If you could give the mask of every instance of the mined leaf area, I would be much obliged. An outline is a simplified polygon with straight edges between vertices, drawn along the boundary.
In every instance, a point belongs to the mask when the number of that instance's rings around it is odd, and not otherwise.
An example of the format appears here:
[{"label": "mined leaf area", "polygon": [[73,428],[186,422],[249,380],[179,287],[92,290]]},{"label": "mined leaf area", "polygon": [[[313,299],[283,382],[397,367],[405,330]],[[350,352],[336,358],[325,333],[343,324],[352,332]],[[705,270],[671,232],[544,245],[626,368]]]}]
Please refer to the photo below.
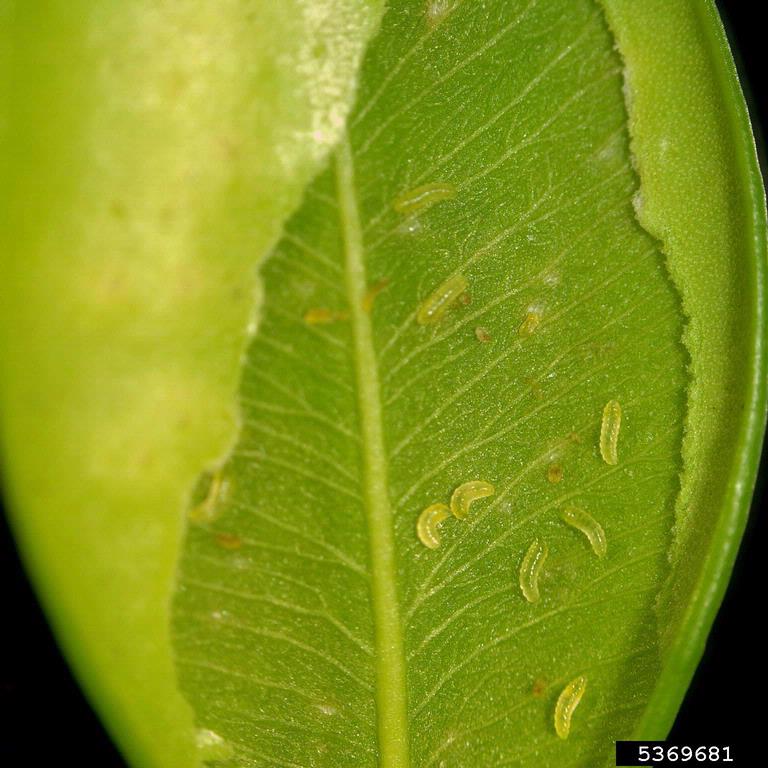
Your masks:
[{"label": "mined leaf area", "polygon": [[[196,713],[201,758],[213,766],[416,766],[609,766],[615,740],[632,734],[659,674],[659,633],[654,606],[668,570],[687,383],[682,314],[657,244],[637,223],[635,208],[643,204],[630,156],[620,60],[600,8],[587,0],[435,2],[392,0],[363,65],[356,108],[330,166],[313,183],[261,272],[264,294],[260,323],[244,362],[240,398],[242,429],[232,452],[195,492],[174,601],[173,632],[181,689]],[[493,485],[495,493],[472,502],[466,519],[450,517],[439,524],[439,547],[429,549],[416,534],[418,515],[432,503],[448,504],[455,487],[478,479]],[[587,682],[564,739],[555,730],[555,705],[564,687],[581,676]],[[562,511],[573,506],[585,511],[604,530],[606,553],[598,558],[584,533],[562,521]],[[535,577],[539,600],[529,601],[521,589],[521,564],[534,539],[549,551]],[[613,465],[599,451],[603,410],[613,400],[622,408]]]},{"label": "mined leaf area", "polygon": [[241,363],[254,311],[254,265],[278,242],[285,218],[298,206],[307,182],[321,168],[343,130],[366,40],[377,26],[381,0],[187,0],[169,3],[162,0],[47,0],[41,3],[0,0],[0,459],[3,487],[19,549],[57,638],[79,682],[130,765],[187,768],[195,764],[192,711],[178,691],[172,655],[170,603],[184,528],[181,507],[199,471],[229,448],[237,431]]}]

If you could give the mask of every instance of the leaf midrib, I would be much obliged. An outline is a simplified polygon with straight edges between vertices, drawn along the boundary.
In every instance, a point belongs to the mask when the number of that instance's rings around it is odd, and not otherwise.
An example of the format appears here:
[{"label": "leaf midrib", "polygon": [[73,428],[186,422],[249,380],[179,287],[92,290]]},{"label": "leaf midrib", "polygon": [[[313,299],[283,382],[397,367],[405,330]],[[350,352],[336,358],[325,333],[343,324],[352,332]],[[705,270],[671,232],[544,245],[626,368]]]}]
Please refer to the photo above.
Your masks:
[{"label": "leaf midrib", "polygon": [[344,242],[345,279],[353,338],[353,352],[363,460],[363,493],[368,530],[372,607],[375,641],[375,682],[379,759],[380,768],[407,768],[409,764],[406,694],[405,659],[400,612],[397,594],[395,554],[392,513],[388,490],[388,465],[383,433],[382,406],[377,362],[374,348],[370,316],[363,307],[367,288],[362,231],[355,190],[354,167],[349,142],[345,137],[340,144],[335,156],[336,179],[340,222]]}]

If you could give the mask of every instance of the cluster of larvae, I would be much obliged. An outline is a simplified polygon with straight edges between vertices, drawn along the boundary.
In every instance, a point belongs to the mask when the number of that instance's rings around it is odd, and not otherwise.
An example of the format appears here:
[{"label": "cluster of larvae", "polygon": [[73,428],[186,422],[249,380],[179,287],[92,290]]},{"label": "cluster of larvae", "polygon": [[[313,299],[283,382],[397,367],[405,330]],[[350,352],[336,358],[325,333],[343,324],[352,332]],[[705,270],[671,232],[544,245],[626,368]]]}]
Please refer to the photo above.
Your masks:
[{"label": "cluster of larvae", "polygon": [[[446,182],[435,182],[418,186],[400,194],[393,200],[392,208],[406,220],[415,221],[418,214],[430,208],[439,202],[455,198],[457,193],[455,186]],[[423,304],[417,315],[417,319],[420,324],[436,323],[455,301],[468,299],[466,279],[459,274],[445,281]],[[303,315],[304,322],[309,326],[326,325],[349,320],[351,314],[346,310],[334,309],[326,307],[313,307],[306,310]],[[389,284],[388,278],[382,278],[372,284],[361,302],[363,310],[370,315],[375,299]],[[478,340],[485,341],[490,339],[485,329],[477,329]],[[447,6],[443,7],[443,0],[438,0],[436,6],[442,8],[439,15],[451,9]]]},{"label": "cluster of larvae", "polygon": [[[459,303],[468,304],[470,300],[468,292],[468,280],[462,275],[457,273],[450,276],[429,294],[421,303],[416,314],[416,320],[419,325],[430,325],[438,323],[450,308]],[[393,209],[407,220],[414,221],[420,213],[443,201],[454,199],[458,193],[456,187],[448,182],[431,182],[408,190],[397,196],[393,202]],[[475,330],[476,339],[482,343],[490,341],[491,337],[487,329],[480,327]],[[442,2],[433,5],[442,7]]]},{"label": "cluster of larvae", "polygon": [[[486,481],[472,480],[462,484],[453,491],[449,506],[440,502],[431,504],[420,513],[416,527],[418,539],[429,549],[438,549],[441,543],[440,527],[449,517],[466,521],[472,502],[495,494],[494,486]],[[456,303],[469,303],[468,280],[457,272],[448,277],[423,300],[415,314],[418,325],[437,324]],[[439,182],[421,185],[399,195],[393,202],[393,210],[412,221],[421,212],[442,201],[453,199],[457,190],[452,184]],[[549,548],[545,541],[535,538],[522,559],[519,574],[519,585],[523,596],[530,604],[540,601],[539,577],[548,556]],[[585,535],[595,555],[601,559],[607,552],[606,535],[600,524],[588,511],[569,504],[560,513],[561,520]],[[554,714],[555,731],[560,738],[566,739],[570,732],[572,716],[586,690],[587,678],[581,675],[569,682],[558,697]],[[621,406],[616,400],[610,400],[603,410],[599,444],[601,456],[608,465],[618,464],[617,446],[621,419]],[[322,308],[308,310],[303,319],[310,325],[325,324],[347,319],[348,313]],[[531,306],[518,329],[518,336],[525,338],[533,334],[541,322],[541,310]],[[427,5],[433,9],[430,23],[438,23],[453,8],[451,3],[438,0]],[[386,281],[381,281],[373,286],[363,301],[363,309],[370,313],[375,296],[387,286]],[[554,484],[562,479],[562,468],[553,464],[548,471],[548,480]],[[485,344],[491,340],[490,332],[479,326],[474,332],[478,341]]]},{"label": "cluster of larvae", "polygon": [[[530,545],[522,560],[519,575],[519,583],[522,594],[531,604],[540,600],[539,576],[549,551],[546,542],[536,538]],[[605,557],[607,550],[607,543],[604,529],[596,519],[586,511],[573,505],[568,505],[560,511],[560,518],[567,524],[583,533],[586,537],[594,554],[599,558]],[[555,707],[554,718],[555,731],[561,739],[566,739],[570,733],[572,716],[586,690],[587,678],[581,674],[567,684],[559,696]],[[618,464],[618,440],[621,423],[621,407],[617,400],[611,400],[604,407],[602,416],[599,445],[601,456],[608,465]]]},{"label": "cluster of larvae", "polygon": [[[470,481],[457,487],[451,499],[450,509],[445,504],[437,503],[429,506],[421,512],[417,522],[417,533],[421,542],[432,550],[440,547],[439,525],[452,515],[458,519],[466,519],[470,505],[474,500],[492,495],[495,487],[485,481]],[[549,552],[548,544],[537,537],[529,546],[522,560],[519,573],[519,585],[523,596],[530,604],[540,601],[539,577]],[[594,554],[600,559],[607,554],[607,542],[603,527],[588,511],[572,505],[568,505],[559,512],[562,521],[584,534]],[[554,725],[557,735],[563,739],[569,737],[572,716],[586,690],[587,678],[581,674],[566,685],[558,698],[554,714]],[[618,464],[618,440],[621,423],[621,407],[618,401],[612,399],[604,407],[602,416],[599,445],[601,456],[608,465]]]},{"label": "cluster of larvae", "polygon": [[486,481],[474,480],[463,483],[454,490],[450,502],[450,507],[443,503],[434,503],[425,508],[418,517],[416,529],[418,537],[425,546],[431,549],[437,549],[441,543],[439,531],[439,526],[448,518],[452,516],[459,520],[466,520],[469,513],[470,505],[476,500],[488,497],[495,493],[494,486]]},{"label": "cluster of larvae", "polygon": [[[519,582],[521,591],[526,600],[532,604],[540,600],[539,576],[548,555],[549,550],[546,543],[538,538],[533,540],[523,558],[520,569]],[[604,530],[598,521],[586,511],[573,505],[568,505],[560,511],[560,517],[563,522],[580,531],[585,535],[595,555],[600,558],[604,557],[607,551],[607,543]]]},{"label": "cluster of larvae", "polygon": [[[493,486],[483,481],[471,481],[461,485],[454,491],[450,508],[442,503],[432,504],[422,511],[417,522],[417,534],[421,542],[431,550],[440,547],[439,526],[452,515],[458,519],[466,519],[471,501],[494,494]],[[427,296],[417,309],[416,320],[421,325],[435,324],[440,321],[449,309],[467,295],[468,280],[459,273],[450,276]],[[549,552],[547,543],[537,538],[529,546],[522,560],[519,573],[519,585],[523,596],[530,604],[540,601],[539,577]],[[599,558],[606,556],[607,544],[604,528],[588,511],[569,504],[560,511],[562,521],[585,535],[595,555]],[[396,211],[407,216],[414,216],[418,211],[455,196],[454,187],[444,184],[428,184],[409,191],[396,199],[394,205]],[[558,697],[554,714],[554,724],[557,735],[563,739],[569,737],[572,716],[586,690],[587,678],[581,675],[569,682]],[[608,465],[618,464],[618,439],[621,422],[621,407],[617,400],[610,400],[603,409],[599,445],[601,456]],[[518,336],[525,338],[533,334],[541,322],[541,312],[532,306],[518,329]],[[548,480],[554,484],[562,479],[562,467],[553,464],[548,470]],[[478,328],[474,331],[479,342],[486,343],[492,339],[486,328]]]}]

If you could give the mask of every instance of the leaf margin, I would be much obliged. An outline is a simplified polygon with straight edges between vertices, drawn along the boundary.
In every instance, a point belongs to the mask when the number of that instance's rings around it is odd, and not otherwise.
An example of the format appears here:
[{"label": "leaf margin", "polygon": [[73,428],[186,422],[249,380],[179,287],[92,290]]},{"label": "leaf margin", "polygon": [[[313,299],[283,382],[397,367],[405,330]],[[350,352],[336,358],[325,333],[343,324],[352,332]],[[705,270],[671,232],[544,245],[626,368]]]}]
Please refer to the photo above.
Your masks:
[{"label": "leaf margin", "polygon": [[[712,382],[693,360],[683,451],[684,462],[677,508],[671,576],[659,599],[658,610],[676,628],[661,639],[664,656],[661,675],[637,730],[637,738],[662,738],[667,736],[704,651],[706,640],[723,599],[746,524],[760,459],[768,407],[768,356],[766,348],[766,234],[768,230],[763,182],[746,104],[725,30],[713,0],[670,4],[657,0],[634,4],[631,0],[600,0],[626,68],[632,75],[626,83],[631,147],[645,200],[638,217],[642,225],[658,238],[667,257],[671,279],[682,296],[689,323],[683,340],[690,354],[732,352],[727,364],[741,375],[738,391],[728,393],[743,405],[745,415],[734,431],[726,421],[730,413],[719,412],[716,426],[693,423],[691,405],[696,408]],[[707,182],[721,198],[733,193],[711,156],[697,151],[703,114],[708,114],[707,135],[711,146],[726,146],[731,162],[720,167],[737,169],[736,190],[741,195],[735,210],[746,212],[745,234],[741,237],[732,211],[712,204],[712,188],[692,225],[705,220],[726,228],[741,247],[723,272],[723,259],[718,249],[686,251],[694,237],[673,214],[682,189],[690,195],[693,183],[702,184],[699,174],[693,178],[689,170],[704,162]],[[727,337],[735,331],[706,312],[706,293],[692,297],[686,289],[686,282],[700,287],[703,273],[719,277],[712,291],[726,296],[747,272],[748,310],[736,317],[748,354],[742,361]],[[663,134],[664,110],[649,101],[649,91],[661,99],[676,103],[676,136],[682,136],[678,154],[663,158],[655,141]],[[681,507],[687,500],[710,512],[707,528],[712,534],[709,547]],[[714,510],[705,502],[708,490],[703,479],[720,473],[722,506]],[[668,49],[685,76],[668,78],[669,61],[659,53]],[[697,571],[687,578],[675,567],[682,559],[700,563]],[[674,51],[685,48],[700,54],[701,59],[681,61]],[[696,64],[711,66],[714,78],[701,78]],[[703,448],[709,451],[703,468],[693,454]],[[723,463],[720,440],[726,435],[727,460]],[[691,319],[703,324],[703,330],[691,331]],[[690,88],[691,77],[699,88]]]}]

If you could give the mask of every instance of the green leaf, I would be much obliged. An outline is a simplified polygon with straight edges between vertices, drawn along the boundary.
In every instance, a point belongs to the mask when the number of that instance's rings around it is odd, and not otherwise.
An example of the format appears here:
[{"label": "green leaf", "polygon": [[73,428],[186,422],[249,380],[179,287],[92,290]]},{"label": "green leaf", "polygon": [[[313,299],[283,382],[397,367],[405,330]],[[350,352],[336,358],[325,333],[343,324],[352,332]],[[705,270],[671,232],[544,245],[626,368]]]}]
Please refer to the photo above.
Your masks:
[{"label": "green leaf", "polygon": [[[135,765],[417,766],[608,765],[617,736],[663,737],[677,711],[725,586],[745,520],[765,418],[765,208],[748,120],[720,24],[712,3],[614,0],[393,0],[358,74],[361,51],[377,20],[378,5],[358,0],[226,0],[24,3],[0,2],[4,100],[0,234],[5,268],[0,307],[0,413],[4,471],[21,545],[68,656],[128,756]],[[416,521],[427,506],[448,503],[455,488],[474,479],[492,483],[496,492],[441,523],[437,549],[420,543]],[[599,440],[604,409],[613,400],[621,406],[617,464]],[[561,691],[577,691],[587,680],[567,735],[554,716]],[[252,269],[281,237],[262,269],[255,302]],[[329,167],[306,187],[337,140]],[[358,73],[357,108],[345,121]]]},{"label": "green leaf", "polygon": [[[618,3],[575,2],[418,3],[392,2],[363,66],[357,106],[330,169],[313,183],[261,273],[265,292],[259,329],[248,351],[241,384],[241,433],[229,457],[205,476],[193,502],[175,601],[174,635],[181,689],[195,710],[201,742],[215,745],[214,764],[297,766],[608,765],[615,739],[641,732],[662,737],[685,687],[732,561],[751,486],[764,409],[759,301],[764,253],[764,215],[746,119],[715,12]],[[466,521],[450,517],[440,524],[436,549],[420,543],[416,524],[423,509],[449,501],[455,488],[475,479],[493,483],[495,495],[473,503]],[[579,677],[587,684],[568,731],[555,723],[558,696]],[[658,59],[652,31],[665,24],[693,45]],[[601,422],[621,407],[617,463],[601,440]],[[593,536],[604,530],[608,554],[560,517],[566,512]],[[694,73],[701,100],[676,101]],[[741,307],[729,298],[747,282],[751,299]],[[694,164],[704,140],[715,138],[712,155]],[[740,349],[731,342],[735,329],[744,329]]]},{"label": "green leaf", "polygon": [[748,118],[725,36],[713,3],[630,2],[606,0],[606,11],[628,69],[630,119],[634,156],[643,185],[642,225],[663,241],[669,270],[680,292],[687,321],[683,337],[690,356],[685,439],[682,449],[684,469],[670,556],[673,571],[658,598],[663,628],[661,647],[665,666],[640,728],[640,733],[663,734],[669,729],[704,648],[705,638],[721,601],[745,525],[759,460],[766,419],[766,225],[765,196]]},{"label": "green leaf", "polygon": [[364,43],[375,27],[381,3],[364,0],[286,0],[157,1],[159,0],[0,2],[0,164],[0,251],[4,268],[0,299],[0,423],[4,474],[20,545],[68,656],[126,754],[138,765],[191,766],[195,760],[191,711],[177,691],[171,654],[169,603],[181,539],[185,496],[201,467],[226,451],[236,427],[235,393],[254,300],[253,267],[274,244],[284,221],[338,137],[350,104]]}]

